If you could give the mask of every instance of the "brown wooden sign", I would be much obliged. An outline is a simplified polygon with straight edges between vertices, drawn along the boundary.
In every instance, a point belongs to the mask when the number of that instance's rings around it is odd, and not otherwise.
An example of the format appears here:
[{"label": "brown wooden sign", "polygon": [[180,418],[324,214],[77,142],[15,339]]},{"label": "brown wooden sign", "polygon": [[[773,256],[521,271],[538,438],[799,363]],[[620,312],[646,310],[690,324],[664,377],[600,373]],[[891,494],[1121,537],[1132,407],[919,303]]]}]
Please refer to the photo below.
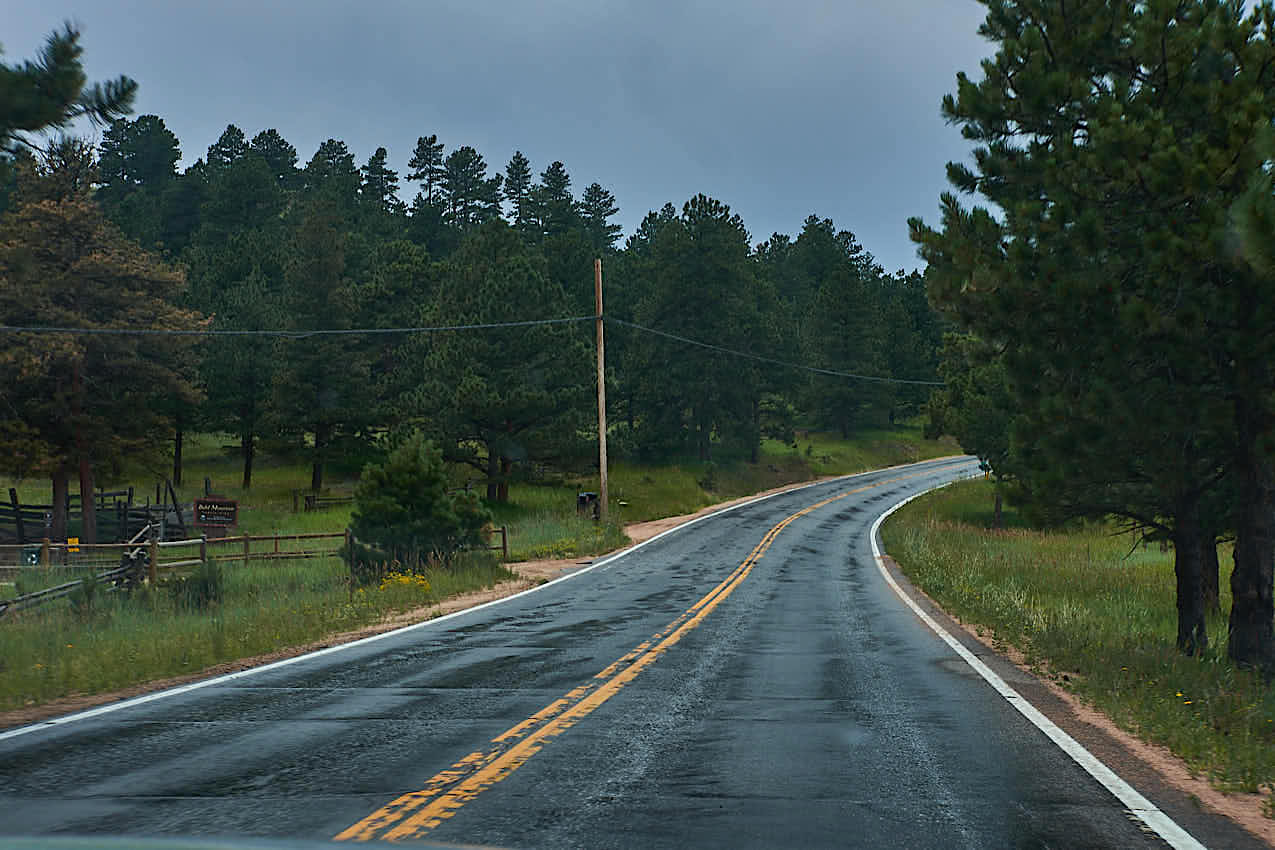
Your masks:
[{"label": "brown wooden sign", "polygon": [[195,499],[193,506],[195,515],[194,524],[199,527],[206,527],[223,528],[237,526],[237,518],[238,504],[235,500],[217,497],[205,497]]}]

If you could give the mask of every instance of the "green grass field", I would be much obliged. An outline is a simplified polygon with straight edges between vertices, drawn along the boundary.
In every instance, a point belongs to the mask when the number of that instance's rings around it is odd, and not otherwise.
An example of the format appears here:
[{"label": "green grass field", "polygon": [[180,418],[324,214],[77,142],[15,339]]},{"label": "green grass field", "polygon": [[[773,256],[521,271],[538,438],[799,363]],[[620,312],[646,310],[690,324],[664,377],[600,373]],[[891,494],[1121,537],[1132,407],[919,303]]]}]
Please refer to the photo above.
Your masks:
[{"label": "green grass field", "polygon": [[[620,525],[690,513],[717,502],[824,475],[846,474],[960,452],[952,440],[924,440],[919,422],[894,428],[865,430],[845,439],[818,432],[799,432],[796,447],[766,439],[757,465],[737,460],[713,464],[689,461],[647,466],[623,461],[610,466],[610,489],[613,527],[599,528],[575,514],[575,498],[578,491],[598,491],[598,475],[564,476],[557,484],[511,483],[509,504],[492,506],[496,525],[508,525],[512,559],[588,556],[611,550],[625,543]],[[253,487],[247,491],[240,489],[240,461],[231,436],[222,434],[188,434],[184,445],[184,483],[177,491],[183,502],[202,494],[204,478],[211,480],[214,493],[239,500],[240,534],[339,532],[348,526],[352,507],[345,505],[312,512],[293,512],[293,492],[309,486],[309,467],[295,460],[262,454],[255,465]],[[105,477],[98,483],[110,490],[134,486],[137,501],[154,498],[155,474],[133,468],[114,480]],[[15,486],[23,503],[49,503],[51,486],[45,481],[16,481],[0,478],[0,493]],[[341,475],[339,465],[326,471],[327,491],[334,496],[351,494],[358,476]]]},{"label": "green grass field", "polygon": [[887,549],[910,579],[951,613],[1025,652],[1029,660],[1058,677],[1065,671],[1070,681],[1061,683],[1098,708],[1125,729],[1171,749],[1221,790],[1270,791],[1275,783],[1275,686],[1257,675],[1236,669],[1225,656],[1226,613],[1229,609],[1229,553],[1222,552],[1221,609],[1209,618],[1210,649],[1201,657],[1188,658],[1175,651],[1176,615],[1172,553],[1139,546],[1104,523],[1054,533],[1021,528],[1013,509],[1006,511],[1008,530],[991,530],[992,486],[982,481],[958,484],[915,501],[885,523],[882,534]]},{"label": "green grass field", "polygon": [[192,608],[183,602],[170,579],[131,594],[98,592],[91,606],[78,610],[66,600],[6,616],[0,623],[0,710],[37,704],[71,694],[93,694],[159,678],[198,672],[216,664],[313,642],[332,634],[366,626],[396,612],[434,604],[452,595],[489,586],[516,577],[490,556],[473,555],[447,569],[430,570],[424,583],[406,578],[352,589],[345,564],[333,558],[244,565],[231,561],[223,567],[223,599],[205,608]]}]

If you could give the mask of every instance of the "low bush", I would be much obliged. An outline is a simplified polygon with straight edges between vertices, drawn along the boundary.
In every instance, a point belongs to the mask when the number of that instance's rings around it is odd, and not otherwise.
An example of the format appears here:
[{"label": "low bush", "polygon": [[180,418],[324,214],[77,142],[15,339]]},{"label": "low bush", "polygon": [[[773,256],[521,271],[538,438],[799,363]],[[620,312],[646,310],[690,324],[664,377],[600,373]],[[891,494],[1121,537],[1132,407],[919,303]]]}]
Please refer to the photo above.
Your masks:
[{"label": "low bush", "polygon": [[68,595],[69,604],[76,616],[83,620],[91,619],[97,610],[101,592],[100,584],[95,573],[90,570],[87,575],[74,587]]},{"label": "low bush", "polygon": [[199,566],[189,576],[178,576],[171,579],[169,584],[174,598],[182,607],[192,610],[203,610],[222,601],[225,591],[225,582],[223,569],[219,562],[209,560]]},{"label": "low bush", "polygon": [[351,529],[358,543],[346,553],[352,571],[357,575],[378,571],[377,564],[395,563],[412,569],[435,561],[448,562],[457,552],[481,545],[483,528],[490,522],[490,516],[472,492],[449,493],[447,475],[440,449],[418,432],[412,432],[391,452],[383,464],[367,464],[355,490]]}]

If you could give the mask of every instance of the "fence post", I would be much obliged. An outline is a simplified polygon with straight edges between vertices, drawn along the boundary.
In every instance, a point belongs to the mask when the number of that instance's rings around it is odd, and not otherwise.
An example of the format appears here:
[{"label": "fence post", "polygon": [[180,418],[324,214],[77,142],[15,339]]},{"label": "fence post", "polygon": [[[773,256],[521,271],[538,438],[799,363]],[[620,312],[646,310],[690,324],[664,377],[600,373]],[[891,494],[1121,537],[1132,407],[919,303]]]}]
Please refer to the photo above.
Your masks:
[{"label": "fence post", "polygon": [[200,559],[202,564],[207,564],[207,534],[201,534],[200,541]]},{"label": "fence post", "polygon": [[251,541],[249,536],[246,532],[243,536],[243,557],[244,565],[246,566],[249,560],[250,546]]},{"label": "fence post", "polygon": [[507,531],[507,526],[501,526],[502,542],[502,549],[503,561],[507,562],[509,559],[508,538]]},{"label": "fence post", "polygon": [[347,583],[350,601],[353,602],[354,597],[356,580],[355,565],[351,546],[352,534],[348,525],[344,532],[344,538],[347,566],[348,570]]},{"label": "fence post", "polygon": [[16,488],[10,487],[9,493],[12,506],[18,540],[19,545],[27,543],[20,501],[17,493]]},{"label": "fence post", "polygon": [[42,567],[47,569],[51,567],[50,538],[44,537],[41,544],[40,557]]},{"label": "fence post", "polygon": [[157,585],[157,569],[159,552],[158,541],[158,537],[152,537],[148,544],[149,554],[148,579],[152,586]]}]

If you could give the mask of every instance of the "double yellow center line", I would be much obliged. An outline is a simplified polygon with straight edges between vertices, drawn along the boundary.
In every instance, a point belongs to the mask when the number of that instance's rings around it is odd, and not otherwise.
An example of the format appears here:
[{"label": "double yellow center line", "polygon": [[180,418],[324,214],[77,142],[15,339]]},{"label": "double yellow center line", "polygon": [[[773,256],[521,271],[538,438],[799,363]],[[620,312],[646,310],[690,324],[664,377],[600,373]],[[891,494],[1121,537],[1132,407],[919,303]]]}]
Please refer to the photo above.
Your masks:
[{"label": "double yellow center line", "polygon": [[421,790],[403,794],[335,836],[335,840],[366,841],[370,840],[401,841],[421,838],[491,786],[507,777],[553,740],[610,699],[703,621],[705,617],[739,586],[781,532],[800,517],[845,497],[905,479],[934,473],[934,468],[923,472],[888,479],[827,498],[789,516],[772,527],[738,567],[696,603],[668,625],[582,684],[496,737],[486,750],[471,753],[429,779]]}]

